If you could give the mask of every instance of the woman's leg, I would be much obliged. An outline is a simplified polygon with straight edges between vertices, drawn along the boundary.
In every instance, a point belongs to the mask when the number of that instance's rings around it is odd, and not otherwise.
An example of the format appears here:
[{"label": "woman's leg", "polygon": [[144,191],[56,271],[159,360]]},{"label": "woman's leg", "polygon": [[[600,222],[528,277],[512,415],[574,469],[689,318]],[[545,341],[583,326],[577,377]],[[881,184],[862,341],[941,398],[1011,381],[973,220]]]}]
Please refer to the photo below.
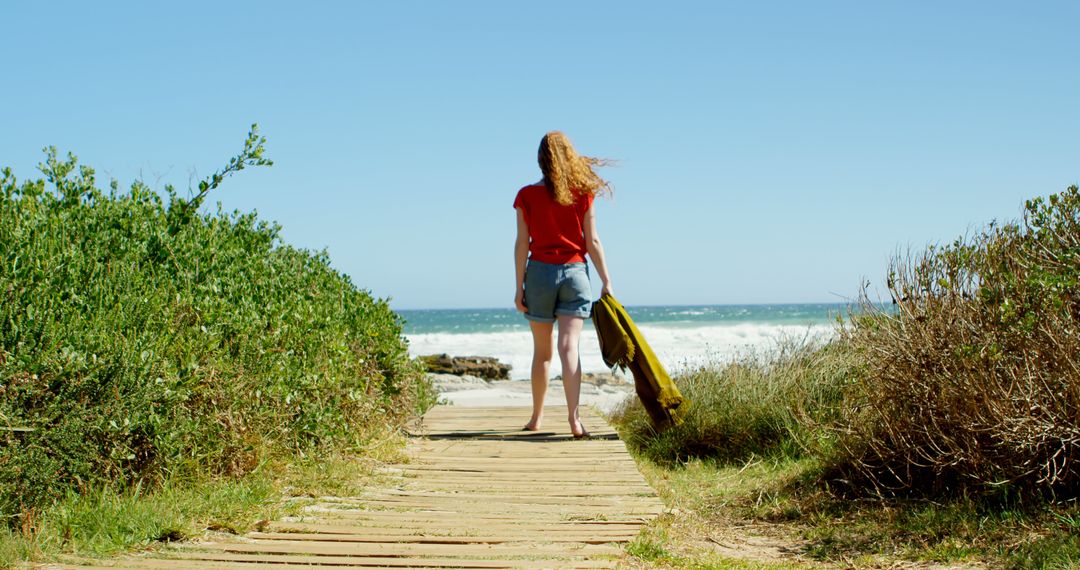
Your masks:
[{"label": "woman's leg", "polygon": [[533,405],[531,420],[525,426],[526,430],[535,431],[540,429],[543,417],[543,407],[547,389],[549,372],[553,354],[553,333],[554,323],[544,323],[533,321],[529,321],[534,343],[534,352],[531,371],[531,378]]},{"label": "woman's leg", "polygon": [[581,436],[587,433],[584,427],[580,424],[578,411],[580,396],[581,370],[579,352],[579,341],[584,322],[583,317],[561,316],[558,317],[558,349],[562,367],[562,376],[568,411],[568,419],[572,434],[576,436]]}]

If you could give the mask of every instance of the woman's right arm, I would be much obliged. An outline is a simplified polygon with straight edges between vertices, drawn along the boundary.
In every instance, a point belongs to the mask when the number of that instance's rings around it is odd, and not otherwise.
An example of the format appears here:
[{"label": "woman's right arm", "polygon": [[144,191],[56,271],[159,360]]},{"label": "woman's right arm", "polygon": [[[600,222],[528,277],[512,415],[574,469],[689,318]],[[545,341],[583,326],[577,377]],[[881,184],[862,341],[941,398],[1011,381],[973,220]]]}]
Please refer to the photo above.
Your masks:
[{"label": "woman's right arm", "polygon": [[595,213],[594,208],[590,206],[585,215],[583,231],[587,252],[592,261],[603,284],[601,295],[607,294],[612,296],[612,283],[606,266],[606,262],[601,241],[596,229]]},{"label": "woman's right arm", "polygon": [[529,248],[529,240],[528,229],[525,219],[523,210],[520,208],[516,208],[517,224],[517,234],[514,252],[516,276],[515,303],[516,308],[521,312],[527,311],[524,301],[523,293],[524,289],[524,281]]}]

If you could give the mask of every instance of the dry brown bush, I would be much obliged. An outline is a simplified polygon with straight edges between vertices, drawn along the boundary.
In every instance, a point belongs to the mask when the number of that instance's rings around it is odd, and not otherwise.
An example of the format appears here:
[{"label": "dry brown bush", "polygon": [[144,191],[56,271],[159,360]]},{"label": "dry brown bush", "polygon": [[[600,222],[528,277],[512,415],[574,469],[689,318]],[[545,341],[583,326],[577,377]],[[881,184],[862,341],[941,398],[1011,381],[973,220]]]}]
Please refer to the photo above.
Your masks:
[{"label": "dry brown bush", "polygon": [[888,285],[895,306],[883,309],[874,303],[864,287],[861,312],[842,333],[858,353],[865,369],[847,399],[840,447],[833,477],[852,490],[882,494],[957,495],[1040,495],[1059,498],[1080,496],[1080,318],[1080,195],[1076,185],[1059,194],[1028,201],[1020,222],[992,226],[972,237],[892,260]]}]

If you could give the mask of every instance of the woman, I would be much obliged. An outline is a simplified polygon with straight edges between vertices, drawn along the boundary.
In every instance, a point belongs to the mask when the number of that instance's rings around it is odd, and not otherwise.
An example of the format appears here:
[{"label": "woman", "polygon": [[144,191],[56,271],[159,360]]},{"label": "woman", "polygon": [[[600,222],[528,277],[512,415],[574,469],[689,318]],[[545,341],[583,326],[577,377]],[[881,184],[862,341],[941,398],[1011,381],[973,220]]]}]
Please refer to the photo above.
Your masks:
[{"label": "woman", "polygon": [[543,418],[543,408],[553,350],[554,324],[558,323],[558,349],[571,433],[576,438],[588,437],[588,433],[578,415],[581,373],[578,346],[584,320],[590,316],[592,295],[585,255],[591,259],[603,284],[602,294],[611,293],[612,288],[596,226],[593,202],[597,193],[611,193],[610,185],[593,171],[593,167],[608,164],[603,160],[578,155],[567,137],[562,132],[554,131],[543,136],[538,153],[538,161],[543,177],[538,183],[523,187],[514,201],[517,219],[517,237],[515,245],[516,286],[515,305],[529,321],[534,345],[531,375],[533,403],[532,415],[524,430],[539,431]]}]

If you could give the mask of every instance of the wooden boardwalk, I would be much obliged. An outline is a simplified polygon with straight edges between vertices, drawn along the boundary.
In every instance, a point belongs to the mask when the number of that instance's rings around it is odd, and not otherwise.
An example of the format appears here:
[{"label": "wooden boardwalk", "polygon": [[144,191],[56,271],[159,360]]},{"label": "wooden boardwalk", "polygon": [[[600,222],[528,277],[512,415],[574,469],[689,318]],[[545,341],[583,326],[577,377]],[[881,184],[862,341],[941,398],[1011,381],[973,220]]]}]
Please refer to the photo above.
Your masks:
[{"label": "wooden boardwalk", "polygon": [[322,498],[301,517],[271,524],[264,532],[253,532],[230,541],[186,544],[156,553],[154,558],[135,557],[107,562],[100,567],[176,569],[267,568],[275,569],[310,568],[340,569],[364,567],[422,568],[603,568],[615,566],[622,553],[622,545],[635,537],[643,525],[662,511],[663,504],[645,481],[614,431],[599,415],[586,410],[582,420],[594,436],[587,440],[573,440],[567,428],[565,407],[548,407],[545,424],[552,431],[524,432],[520,429],[529,414],[527,408],[487,408],[440,406],[430,411],[415,428],[408,445],[411,462],[389,468],[392,482],[350,498]]}]

